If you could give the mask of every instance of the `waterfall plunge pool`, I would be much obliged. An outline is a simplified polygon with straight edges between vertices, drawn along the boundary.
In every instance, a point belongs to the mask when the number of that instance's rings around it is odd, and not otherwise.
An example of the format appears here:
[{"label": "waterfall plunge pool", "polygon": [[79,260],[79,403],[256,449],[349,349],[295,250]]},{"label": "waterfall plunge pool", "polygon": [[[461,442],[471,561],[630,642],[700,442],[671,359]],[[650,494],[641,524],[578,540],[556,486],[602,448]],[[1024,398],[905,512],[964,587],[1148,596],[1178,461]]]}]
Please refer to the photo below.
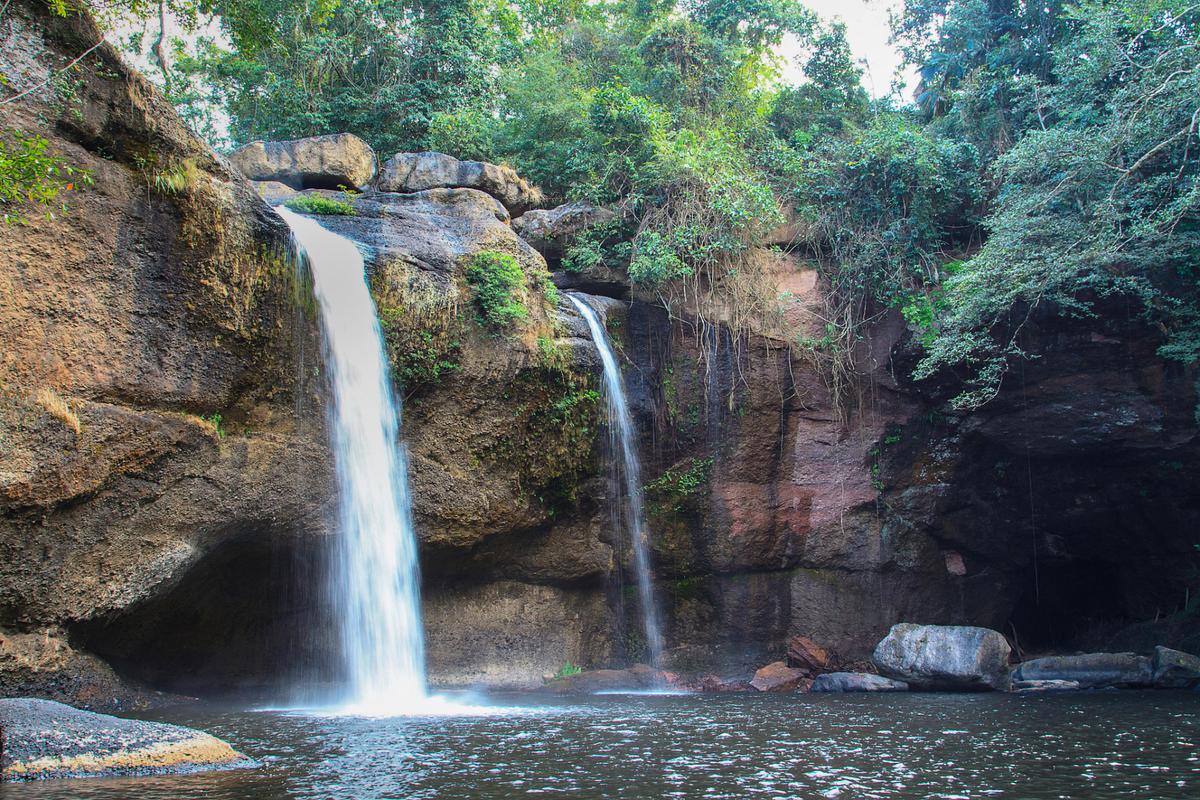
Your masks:
[{"label": "waterfall plunge pool", "polygon": [[[1024,697],[1002,694],[596,696],[554,699],[526,695],[490,698],[496,704],[484,715],[375,718],[249,711],[211,704],[157,711],[152,718],[198,727],[223,738],[264,764],[260,769],[166,777],[64,781],[4,786],[5,800],[83,800],[136,797],[140,800],[222,800],[436,798],[459,800],[548,797],[553,798],[932,798],[1179,798],[1200,796],[1200,692],[1125,691]],[[481,703],[479,697],[466,697],[464,705]]]}]

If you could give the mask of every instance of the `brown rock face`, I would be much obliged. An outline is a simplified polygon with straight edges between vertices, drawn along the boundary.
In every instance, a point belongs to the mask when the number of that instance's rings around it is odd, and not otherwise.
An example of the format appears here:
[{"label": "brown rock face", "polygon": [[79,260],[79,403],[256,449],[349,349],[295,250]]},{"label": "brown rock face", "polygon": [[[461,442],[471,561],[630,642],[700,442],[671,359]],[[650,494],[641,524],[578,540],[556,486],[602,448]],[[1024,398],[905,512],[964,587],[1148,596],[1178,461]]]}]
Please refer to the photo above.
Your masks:
[{"label": "brown rock face", "polygon": [[376,161],[374,152],[366,142],[353,134],[341,133],[295,140],[274,142],[256,141],[239,148],[230,155],[230,163],[245,177],[252,180],[278,182],[293,189],[355,189],[366,185],[374,178]]},{"label": "brown rock face", "polygon": [[809,676],[814,676],[822,672],[827,671],[833,666],[833,659],[830,653],[807,637],[803,636],[793,636],[788,640],[787,651],[787,662],[788,666],[802,670]]},{"label": "brown rock face", "polygon": [[765,666],[756,671],[753,678],[750,682],[750,686],[760,692],[787,692],[799,690],[807,690],[812,683],[803,670],[791,668],[782,660]]}]

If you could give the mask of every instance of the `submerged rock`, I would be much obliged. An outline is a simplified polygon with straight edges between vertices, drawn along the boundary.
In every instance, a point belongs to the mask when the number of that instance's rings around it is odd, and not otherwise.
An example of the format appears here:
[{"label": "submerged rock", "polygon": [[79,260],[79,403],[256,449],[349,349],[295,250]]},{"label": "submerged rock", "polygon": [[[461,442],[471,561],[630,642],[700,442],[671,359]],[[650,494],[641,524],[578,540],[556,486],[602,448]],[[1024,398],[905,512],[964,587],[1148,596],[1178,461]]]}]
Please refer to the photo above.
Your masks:
[{"label": "submerged rock", "polygon": [[22,698],[0,700],[0,741],[3,759],[0,763],[0,782],[14,782],[41,779],[167,774],[256,766],[256,762],[234,750],[228,743],[206,733],[177,725],[119,718],[80,710],[53,701]]},{"label": "submerged rock", "polygon": [[788,667],[785,661],[778,661],[767,665],[756,671],[754,676],[749,685],[759,692],[786,692],[798,690],[806,690],[811,683],[805,670]]},{"label": "submerged rock", "polygon": [[256,141],[239,148],[229,156],[230,163],[246,177],[255,181],[275,181],[295,189],[318,188],[330,189],[362,187],[369,183],[374,175],[376,160],[374,152],[366,142],[353,134],[341,133],[295,140],[272,142]]},{"label": "submerged rock", "polygon": [[1154,685],[1160,688],[1189,688],[1200,685],[1200,657],[1162,646],[1156,646],[1152,664]]},{"label": "submerged rock", "polygon": [[408,193],[441,188],[467,188],[480,190],[499,200],[512,215],[519,215],[544,201],[541,192],[522,178],[510,167],[476,161],[463,161],[445,154],[427,151],[415,153],[398,153],[382,165],[375,187],[380,192]]},{"label": "submerged rock", "polygon": [[1053,656],[1035,659],[1022,663],[1013,671],[1012,678],[1014,682],[1037,681],[1075,681],[1082,688],[1122,688],[1145,687],[1154,684],[1154,672],[1149,658],[1131,653],[1092,653],[1070,656]]},{"label": "submerged rock", "polygon": [[888,634],[876,647],[872,659],[884,674],[904,681],[917,688],[951,690],[973,690],[1002,689],[1007,687],[1007,666],[1011,649],[1003,634],[986,628],[963,626],[942,626],[901,623],[892,627]]},{"label": "submerged rock", "polygon": [[908,691],[909,687],[907,683],[871,673],[853,672],[836,672],[819,675],[813,682],[810,690],[815,693],[887,692],[899,692]]}]

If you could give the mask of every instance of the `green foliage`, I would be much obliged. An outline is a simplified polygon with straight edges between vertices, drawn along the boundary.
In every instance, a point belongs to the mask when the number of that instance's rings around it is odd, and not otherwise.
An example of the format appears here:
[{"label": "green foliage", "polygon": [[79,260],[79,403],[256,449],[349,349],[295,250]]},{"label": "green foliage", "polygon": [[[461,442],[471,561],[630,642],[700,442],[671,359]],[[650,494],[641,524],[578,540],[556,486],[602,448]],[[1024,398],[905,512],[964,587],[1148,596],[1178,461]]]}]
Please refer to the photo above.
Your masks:
[{"label": "green foliage", "polygon": [[656,479],[645,485],[644,489],[647,495],[657,507],[683,513],[698,498],[702,490],[707,486],[714,460],[710,458],[693,458],[684,465],[677,465],[667,470]]},{"label": "green foliage", "polygon": [[461,159],[487,161],[497,160],[495,139],[498,126],[496,121],[475,107],[452,112],[437,111],[431,115],[425,145],[428,149],[452,155]]},{"label": "green foliage", "polygon": [[333,215],[354,216],[357,212],[350,203],[344,201],[326,197],[316,194],[305,194],[292,197],[285,202],[286,208],[302,213],[318,215]]},{"label": "green foliage", "polygon": [[981,405],[995,395],[1013,359],[1023,355],[1019,339],[1023,322],[1037,305],[1049,303],[1062,312],[1079,316],[1094,314],[1094,300],[1114,293],[1140,298],[1149,316],[1169,333],[1162,355],[1190,363],[1200,356],[1200,162],[1195,158],[1200,71],[1195,66],[1200,43],[1200,9],[1175,2],[1087,0],[1068,12],[1076,34],[1054,47],[1057,84],[1038,88],[1048,99],[1046,125],[1027,132],[995,165],[1001,191],[987,224],[990,234],[981,251],[945,282],[945,310],[939,321],[939,333],[918,368],[917,377],[927,377],[944,368],[968,367],[966,386],[954,401],[960,409]]},{"label": "green foliage", "polygon": [[220,440],[226,437],[226,432],[223,423],[223,417],[218,411],[207,415],[201,415],[199,418],[212,427],[214,432]]},{"label": "green foliage", "polygon": [[485,251],[476,254],[471,258],[466,270],[467,281],[474,291],[474,300],[482,322],[495,329],[501,329],[529,316],[529,311],[524,302],[525,274],[516,258],[507,254],[490,251]]},{"label": "green foliage", "polygon": [[555,675],[556,680],[580,674],[583,671],[581,667],[572,663],[571,661],[566,660]]},{"label": "green foliage", "polygon": [[48,152],[49,142],[41,136],[10,130],[0,133],[0,211],[6,224],[24,221],[23,208],[29,205],[38,205],[48,208],[56,204],[63,192],[93,185],[90,172],[78,169]]}]

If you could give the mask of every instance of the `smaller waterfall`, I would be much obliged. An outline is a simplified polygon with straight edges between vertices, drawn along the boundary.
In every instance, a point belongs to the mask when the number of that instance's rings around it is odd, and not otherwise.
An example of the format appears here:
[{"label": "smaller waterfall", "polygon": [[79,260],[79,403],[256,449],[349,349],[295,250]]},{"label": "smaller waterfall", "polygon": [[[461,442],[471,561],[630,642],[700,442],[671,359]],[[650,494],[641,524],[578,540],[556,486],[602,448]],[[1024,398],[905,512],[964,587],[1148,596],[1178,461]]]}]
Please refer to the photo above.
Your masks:
[{"label": "smaller waterfall", "polygon": [[348,687],[340,702],[349,710],[372,714],[401,714],[426,705],[426,685],[416,538],[412,521],[405,451],[398,437],[400,409],[394,397],[377,312],[367,286],[363,260],[354,243],[320,226],[317,222],[282,208],[277,210],[291,228],[299,251],[305,256],[312,275],[323,333],[326,366],[333,395],[330,424],[339,492],[338,555],[331,579]]},{"label": "smaller waterfall", "polygon": [[633,551],[642,620],[650,665],[660,669],[663,642],[652,582],[639,460],[634,435],[634,426],[627,402],[622,377],[606,331],[595,311],[580,298],[572,294],[568,296],[587,322],[591,336],[602,361],[612,450],[619,453],[624,494],[623,514]]}]

